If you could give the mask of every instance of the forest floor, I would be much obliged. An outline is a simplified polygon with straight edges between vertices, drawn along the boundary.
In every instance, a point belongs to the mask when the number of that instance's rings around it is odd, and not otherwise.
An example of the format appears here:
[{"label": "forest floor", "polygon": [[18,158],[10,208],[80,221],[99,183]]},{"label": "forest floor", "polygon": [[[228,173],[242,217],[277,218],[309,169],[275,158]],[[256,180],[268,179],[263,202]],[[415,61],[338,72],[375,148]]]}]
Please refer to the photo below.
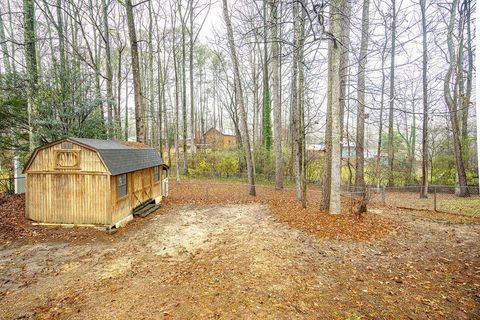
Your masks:
[{"label": "forest floor", "polygon": [[[0,233],[7,231],[0,241],[0,319],[111,319],[158,319],[225,318],[292,319],[299,318],[353,319],[357,317],[373,319],[480,319],[480,218],[422,211],[374,207],[360,218],[348,213],[335,217],[318,211],[319,191],[314,189],[309,192],[309,209],[301,209],[294,200],[293,190],[276,191],[270,187],[259,187],[255,198],[246,195],[242,185],[196,181],[179,184],[171,183],[170,195],[163,208],[144,219],[137,219],[112,236],[94,229],[34,226],[21,217],[23,197],[11,196],[0,198]],[[348,199],[342,199],[348,212]]]}]

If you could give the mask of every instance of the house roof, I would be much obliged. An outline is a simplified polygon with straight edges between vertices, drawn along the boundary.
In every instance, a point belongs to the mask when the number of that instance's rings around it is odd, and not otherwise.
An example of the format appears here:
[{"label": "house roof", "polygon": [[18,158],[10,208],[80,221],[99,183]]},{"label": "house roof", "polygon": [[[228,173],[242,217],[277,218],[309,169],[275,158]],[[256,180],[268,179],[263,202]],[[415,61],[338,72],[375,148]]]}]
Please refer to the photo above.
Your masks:
[{"label": "house roof", "polygon": [[27,163],[26,168],[27,168],[37,151],[50,145],[69,140],[94,150],[98,152],[104,163],[112,175],[116,175],[161,165],[165,166],[163,160],[155,149],[143,144],[127,142],[122,142],[111,140],[102,140],[70,137],[56,141],[50,144],[42,146],[36,149],[31,158]]},{"label": "house roof", "polygon": [[207,130],[204,134],[205,135],[211,131],[214,131],[219,133],[224,136],[227,136],[236,137],[236,135],[228,134],[224,133],[217,129],[213,127],[211,127],[211,128]]},{"label": "house roof", "polygon": [[211,128],[207,130],[204,134],[205,135],[208,133],[212,131],[217,132],[223,135],[223,133],[217,129],[213,127],[211,127]]}]

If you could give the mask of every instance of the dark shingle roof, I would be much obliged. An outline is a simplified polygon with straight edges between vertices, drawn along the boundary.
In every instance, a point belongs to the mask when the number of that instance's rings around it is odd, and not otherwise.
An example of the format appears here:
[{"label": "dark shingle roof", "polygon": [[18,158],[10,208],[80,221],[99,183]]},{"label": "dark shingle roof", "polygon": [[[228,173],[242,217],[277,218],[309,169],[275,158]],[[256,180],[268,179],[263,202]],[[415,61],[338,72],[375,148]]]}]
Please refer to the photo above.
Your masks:
[{"label": "dark shingle roof", "polygon": [[116,175],[151,167],[158,166],[164,164],[162,159],[155,149],[148,147],[132,147],[113,140],[103,140],[79,138],[68,138],[71,140],[90,147],[94,149],[99,153],[108,169],[112,175]]}]

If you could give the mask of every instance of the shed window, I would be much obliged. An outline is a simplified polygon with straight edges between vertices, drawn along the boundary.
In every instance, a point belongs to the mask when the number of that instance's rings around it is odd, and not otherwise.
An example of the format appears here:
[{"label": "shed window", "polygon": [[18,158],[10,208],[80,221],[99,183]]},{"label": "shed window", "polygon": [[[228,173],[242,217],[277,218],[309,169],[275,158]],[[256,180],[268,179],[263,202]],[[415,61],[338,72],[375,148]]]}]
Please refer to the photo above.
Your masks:
[{"label": "shed window", "polygon": [[117,198],[120,198],[126,195],[127,195],[127,174],[122,174],[117,176]]},{"label": "shed window", "polygon": [[160,168],[161,167],[157,166],[153,168],[154,182],[156,182],[160,181]]}]

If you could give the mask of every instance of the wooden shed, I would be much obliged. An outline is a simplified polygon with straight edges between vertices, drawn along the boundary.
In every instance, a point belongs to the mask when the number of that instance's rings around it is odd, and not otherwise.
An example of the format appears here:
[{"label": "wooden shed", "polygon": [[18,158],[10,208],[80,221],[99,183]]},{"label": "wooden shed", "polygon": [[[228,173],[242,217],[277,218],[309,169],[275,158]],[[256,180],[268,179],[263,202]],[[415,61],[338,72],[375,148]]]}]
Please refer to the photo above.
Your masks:
[{"label": "wooden shed", "polygon": [[24,169],[26,177],[26,218],[45,223],[101,225],[108,227],[118,226],[130,220],[134,211],[147,205],[152,206],[160,203],[168,188],[167,172],[168,168],[156,150],[143,144],[105,140],[74,138],[66,138],[39,147],[33,152]]}]

